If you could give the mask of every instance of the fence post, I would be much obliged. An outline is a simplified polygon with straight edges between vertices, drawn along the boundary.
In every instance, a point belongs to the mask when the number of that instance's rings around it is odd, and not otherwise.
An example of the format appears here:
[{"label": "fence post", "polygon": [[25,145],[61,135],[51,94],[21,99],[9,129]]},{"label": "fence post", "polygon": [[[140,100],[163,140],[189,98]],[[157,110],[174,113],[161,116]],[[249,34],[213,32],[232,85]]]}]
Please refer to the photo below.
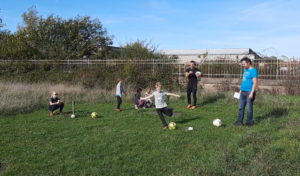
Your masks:
[{"label": "fence post", "polygon": [[178,83],[180,83],[181,69],[181,64],[178,64]]},{"label": "fence post", "polygon": [[154,57],[152,60],[152,71],[153,73],[151,74],[154,74]]},{"label": "fence post", "polygon": [[278,75],[279,77],[278,72],[279,74],[278,61],[278,57],[276,57],[277,66],[276,67],[276,80],[278,80]]}]

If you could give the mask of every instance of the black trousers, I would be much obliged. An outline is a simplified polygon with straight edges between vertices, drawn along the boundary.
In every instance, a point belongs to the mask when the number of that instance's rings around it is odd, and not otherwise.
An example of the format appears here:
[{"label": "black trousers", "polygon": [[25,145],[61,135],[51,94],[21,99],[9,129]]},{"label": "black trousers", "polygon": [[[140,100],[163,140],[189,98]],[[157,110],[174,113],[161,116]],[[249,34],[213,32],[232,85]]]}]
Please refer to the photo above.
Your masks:
[{"label": "black trousers", "polygon": [[122,98],[120,96],[116,96],[117,100],[117,107],[115,108],[120,109],[120,105],[122,104]]},{"label": "black trousers", "polygon": [[156,109],[157,113],[158,114],[163,125],[163,126],[167,126],[168,124],[165,119],[163,114],[167,115],[168,116],[172,116],[173,114],[173,109],[171,108],[165,107],[163,108],[158,108]]},{"label": "black trousers", "polygon": [[188,85],[187,90],[187,96],[188,104],[191,104],[191,94],[193,94],[193,98],[194,102],[193,102],[194,104],[192,105],[196,106],[197,102],[197,85]]},{"label": "black trousers", "polygon": [[60,104],[53,105],[49,105],[49,110],[52,112],[56,110],[57,109],[59,109],[60,112],[62,112],[64,107],[64,103],[58,103]]}]

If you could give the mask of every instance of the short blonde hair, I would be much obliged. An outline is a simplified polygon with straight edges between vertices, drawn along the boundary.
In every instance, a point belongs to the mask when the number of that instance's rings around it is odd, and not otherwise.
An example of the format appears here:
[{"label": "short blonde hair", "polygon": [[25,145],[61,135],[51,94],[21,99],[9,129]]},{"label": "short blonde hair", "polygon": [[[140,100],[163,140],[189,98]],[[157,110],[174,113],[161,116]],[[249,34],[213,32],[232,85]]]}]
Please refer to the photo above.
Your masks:
[{"label": "short blonde hair", "polygon": [[160,82],[156,82],[155,86],[162,86],[162,84]]}]

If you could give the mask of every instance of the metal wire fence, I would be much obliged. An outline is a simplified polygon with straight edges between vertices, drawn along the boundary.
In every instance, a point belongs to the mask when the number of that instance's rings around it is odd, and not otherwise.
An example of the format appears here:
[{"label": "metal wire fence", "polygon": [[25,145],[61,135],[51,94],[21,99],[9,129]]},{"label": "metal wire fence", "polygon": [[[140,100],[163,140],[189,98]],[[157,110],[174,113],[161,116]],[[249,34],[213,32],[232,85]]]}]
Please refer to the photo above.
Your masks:
[{"label": "metal wire fence", "polygon": [[[73,72],[82,69],[89,69],[93,68],[104,69],[118,70],[129,64],[133,65],[133,66],[142,70],[140,74],[145,74],[145,75],[154,73],[163,69],[172,74],[179,79],[184,75],[185,70],[188,66],[185,64],[181,64],[173,60],[119,60],[114,60],[28,60],[24,61],[20,60],[0,60],[1,65],[11,66],[22,65],[30,65],[31,69],[35,69],[37,70],[41,68],[47,69],[55,68],[61,71],[66,72]],[[284,80],[295,79],[300,79],[300,60],[290,60],[286,61],[280,60],[257,60],[253,62],[254,67],[258,69],[260,79]],[[241,78],[243,71],[243,69],[239,62],[227,60],[216,60],[214,61],[200,61],[198,65],[204,77],[211,78]]]}]

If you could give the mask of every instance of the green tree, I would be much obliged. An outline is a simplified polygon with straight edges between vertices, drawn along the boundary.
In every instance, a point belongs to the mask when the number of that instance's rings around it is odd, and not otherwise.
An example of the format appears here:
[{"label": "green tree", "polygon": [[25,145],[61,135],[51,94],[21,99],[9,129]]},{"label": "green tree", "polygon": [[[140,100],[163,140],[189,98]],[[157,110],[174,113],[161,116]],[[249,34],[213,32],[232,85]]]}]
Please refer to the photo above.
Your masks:
[{"label": "green tree", "polygon": [[127,61],[124,66],[121,70],[119,75],[122,75],[125,80],[132,85],[136,87],[152,87],[155,81],[160,81],[167,84],[165,85],[173,85],[169,82],[166,81],[176,82],[176,79],[173,79],[172,73],[174,69],[174,65],[172,63],[176,62],[177,57],[171,57],[164,55],[157,51],[156,47],[155,47],[148,42],[142,41],[137,41],[132,43],[126,44],[122,49],[120,55],[120,59]]},{"label": "green tree", "polygon": [[26,47],[22,41],[19,37],[13,34],[12,34],[8,31],[2,31],[0,35],[0,59],[6,60],[21,59],[25,56],[27,52]]},{"label": "green tree", "polygon": [[0,16],[0,28],[2,28],[4,26],[2,22],[2,18]]},{"label": "green tree", "polygon": [[122,59],[141,60],[147,60],[158,59],[159,55],[159,54],[156,53],[156,48],[153,46],[148,42],[144,41],[139,41],[139,40],[132,43],[129,43],[124,46],[121,53],[121,57]]},{"label": "green tree", "polygon": [[[0,28],[2,28],[4,26],[1,16],[0,19]],[[1,13],[1,8],[0,11]]]},{"label": "green tree", "polygon": [[81,17],[79,16],[73,19],[67,19],[67,20],[51,15],[46,18],[39,16],[35,8],[30,8],[27,12],[22,15],[24,25],[19,27],[16,35],[24,42],[28,49],[27,53],[28,53],[27,57],[31,59],[55,59],[59,60],[68,59],[82,59],[87,58],[99,52],[99,48],[102,46],[112,45],[112,37],[108,35],[106,30],[103,27],[101,23],[98,19],[92,19],[89,17]]}]

